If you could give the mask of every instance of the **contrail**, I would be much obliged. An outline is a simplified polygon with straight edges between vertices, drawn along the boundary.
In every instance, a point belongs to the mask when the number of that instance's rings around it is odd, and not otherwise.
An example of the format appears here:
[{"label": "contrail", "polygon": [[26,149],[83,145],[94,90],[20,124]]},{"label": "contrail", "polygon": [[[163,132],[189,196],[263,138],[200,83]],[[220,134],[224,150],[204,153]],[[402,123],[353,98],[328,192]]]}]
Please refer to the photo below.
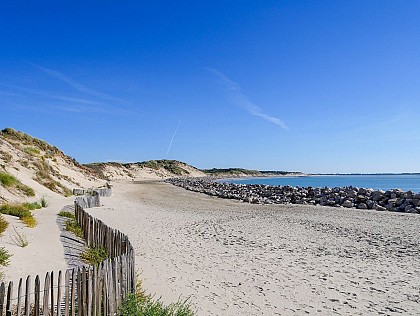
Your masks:
[{"label": "contrail", "polygon": [[280,119],[276,117],[266,114],[259,106],[255,104],[243,93],[239,84],[231,80],[225,75],[217,69],[209,68],[205,68],[214,74],[222,80],[228,92],[228,99],[233,103],[242,108],[252,115],[261,118],[282,128],[282,129],[289,130],[289,127]]},{"label": "contrail", "polygon": [[167,157],[171,149],[173,141],[177,133],[180,126],[181,121],[179,120],[177,127],[175,130],[174,134],[172,136],[170,143],[166,152],[166,157]]},{"label": "contrail", "polygon": [[112,96],[107,94],[90,88],[85,86],[73,79],[69,77],[58,71],[51,69],[29,62],[26,62],[30,65],[45,73],[50,76],[55,78],[67,84],[72,87],[76,90],[83,93],[93,96],[114,101],[125,102],[125,100],[118,98]]}]

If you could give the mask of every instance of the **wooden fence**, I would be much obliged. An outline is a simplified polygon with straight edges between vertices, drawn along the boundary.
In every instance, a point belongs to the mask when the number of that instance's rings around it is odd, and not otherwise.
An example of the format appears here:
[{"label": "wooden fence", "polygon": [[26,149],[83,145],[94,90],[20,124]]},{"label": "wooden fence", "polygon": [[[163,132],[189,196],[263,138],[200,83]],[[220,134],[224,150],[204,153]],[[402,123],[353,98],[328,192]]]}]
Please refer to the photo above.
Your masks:
[{"label": "wooden fence", "polygon": [[105,247],[109,254],[109,259],[96,266],[68,270],[64,272],[59,271],[57,275],[53,272],[47,273],[43,281],[37,275],[33,281],[29,275],[25,280],[21,279],[16,289],[12,281],[7,286],[4,282],[0,284],[0,316],[92,316],[107,316],[116,315],[119,305],[125,300],[128,293],[135,293],[135,258],[133,248],[126,235],[117,230],[110,228],[101,221],[92,217],[75,201],[75,213],[78,223],[82,227],[87,245],[93,247]]},{"label": "wooden fence", "polygon": [[84,195],[92,195],[95,191],[99,196],[103,196],[108,197],[112,195],[112,188],[109,186],[104,188],[88,189],[83,189],[77,188],[73,189],[73,194],[77,196]]},{"label": "wooden fence", "polygon": [[76,197],[76,204],[82,207],[82,208],[86,208],[99,207],[100,205],[100,197],[94,190],[92,194],[93,195],[85,195]]}]

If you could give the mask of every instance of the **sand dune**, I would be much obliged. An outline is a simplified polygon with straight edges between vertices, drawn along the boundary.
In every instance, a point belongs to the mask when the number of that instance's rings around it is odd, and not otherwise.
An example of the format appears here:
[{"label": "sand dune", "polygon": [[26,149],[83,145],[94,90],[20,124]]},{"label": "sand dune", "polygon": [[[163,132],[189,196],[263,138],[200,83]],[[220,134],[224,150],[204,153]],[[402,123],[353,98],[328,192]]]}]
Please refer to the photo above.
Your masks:
[{"label": "sand dune", "polygon": [[199,315],[280,315],[331,314],[346,315],[395,314],[416,315],[420,309],[419,283],[420,279],[419,233],[420,219],[418,215],[303,206],[270,206],[254,205],[211,197],[191,192],[160,182],[127,182],[116,182],[113,197],[103,199],[103,207],[91,210],[92,214],[128,234],[135,247],[137,263],[146,290],[159,296],[166,302],[188,297]]}]

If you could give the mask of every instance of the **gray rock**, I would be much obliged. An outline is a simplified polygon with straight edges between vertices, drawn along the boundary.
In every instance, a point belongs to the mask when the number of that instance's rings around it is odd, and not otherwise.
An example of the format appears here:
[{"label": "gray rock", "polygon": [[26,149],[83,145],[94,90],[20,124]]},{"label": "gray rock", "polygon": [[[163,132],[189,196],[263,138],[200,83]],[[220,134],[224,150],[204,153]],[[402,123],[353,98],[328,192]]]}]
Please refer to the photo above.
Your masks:
[{"label": "gray rock", "polygon": [[366,204],[364,203],[359,203],[357,206],[358,209],[367,209],[368,208]]},{"label": "gray rock", "polygon": [[353,206],[353,202],[349,200],[345,200],[342,204],[342,206],[348,208],[352,208]]},{"label": "gray rock", "polygon": [[384,207],[379,205],[375,205],[374,208],[375,210],[380,211],[386,211],[388,210]]}]

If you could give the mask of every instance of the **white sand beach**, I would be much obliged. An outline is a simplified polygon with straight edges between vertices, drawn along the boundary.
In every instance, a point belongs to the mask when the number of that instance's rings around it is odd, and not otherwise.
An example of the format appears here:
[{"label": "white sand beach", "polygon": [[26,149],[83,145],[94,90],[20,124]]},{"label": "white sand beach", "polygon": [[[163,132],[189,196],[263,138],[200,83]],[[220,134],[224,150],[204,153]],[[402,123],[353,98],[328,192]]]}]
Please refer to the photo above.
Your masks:
[{"label": "white sand beach", "polygon": [[165,183],[149,181],[141,182],[121,181],[114,183],[113,197],[102,199],[103,208],[88,209],[92,215],[127,234],[135,247],[136,263],[145,289],[150,293],[154,293],[166,303],[187,298],[200,315],[373,315],[417,315],[420,308],[420,230],[420,215],[349,209],[292,205],[255,205],[217,198],[191,192]]}]

